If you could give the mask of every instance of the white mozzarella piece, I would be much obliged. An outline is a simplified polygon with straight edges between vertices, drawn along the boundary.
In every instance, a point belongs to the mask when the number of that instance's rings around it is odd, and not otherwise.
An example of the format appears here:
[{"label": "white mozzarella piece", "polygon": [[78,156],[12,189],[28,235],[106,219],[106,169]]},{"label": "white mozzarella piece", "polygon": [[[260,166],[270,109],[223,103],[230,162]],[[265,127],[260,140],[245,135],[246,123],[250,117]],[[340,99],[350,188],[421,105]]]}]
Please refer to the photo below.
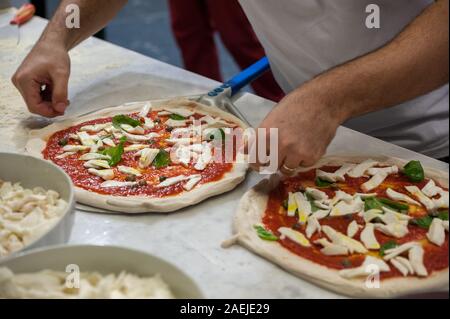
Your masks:
[{"label": "white mozzarella piece", "polygon": [[189,191],[191,190],[200,182],[202,178],[201,175],[193,175],[195,176],[191,176],[187,183],[182,187],[187,191]]},{"label": "white mozzarella piece", "polygon": [[370,168],[367,170],[367,174],[372,176],[382,174],[382,175],[386,175],[397,174],[399,170],[397,166],[392,166],[388,167],[374,168]]},{"label": "white mozzarella piece", "polygon": [[156,157],[158,155],[159,151],[158,149],[153,149],[148,148],[141,150],[139,162],[139,167],[144,169],[145,168],[149,167]]},{"label": "white mozzarella piece", "polygon": [[189,177],[184,175],[181,175],[169,178],[157,185],[159,188],[171,186],[186,180],[190,178]]},{"label": "white mozzarella piece", "polygon": [[374,175],[369,179],[369,180],[361,185],[361,187],[364,192],[368,192],[376,188],[383,183],[383,182],[387,177],[387,175],[382,173]]},{"label": "white mozzarella piece", "polygon": [[314,212],[311,216],[312,216],[318,220],[324,219],[324,218],[328,217],[331,211],[330,209],[322,209]]},{"label": "white mozzarella piece", "polygon": [[314,188],[308,188],[310,187],[306,188],[306,193],[310,195],[313,199],[318,200],[326,200],[328,199],[328,195],[324,192]]},{"label": "white mozzarella piece", "polygon": [[300,192],[297,192],[293,195],[296,202],[298,209],[298,213],[299,223],[303,225],[306,224],[308,217],[312,214],[311,205],[310,203],[304,195]]},{"label": "white mozzarella piece", "polygon": [[366,256],[365,260],[361,266],[356,268],[340,270],[339,275],[344,278],[349,279],[360,277],[366,277],[374,272],[374,268],[371,266],[376,266],[379,272],[388,272],[391,270],[388,264],[381,259],[371,256]]},{"label": "white mozzarella piece", "polygon": [[[123,131],[123,135],[127,138],[128,141],[135,142],[141,142],[148,141],[156,137],[157,137],[161,136],[157,133],[150,133],[146,135],[137,135],[131,134],[125,131]],[[117,138],[119,138],[115,136],[117,135],[113,135]]]},{"label": "white mozzarella piece", "polygon": [[87,146],[91,146],[95,145],[95,142],[93,138],[86,132],[77,132],[77,134],[79,138],[82,145]]},{"label": "white mozzarella piece", "polygon": [[408,228],[407,223],[392,223],[387,225],[379,224],[375,224],[375,229],[389,236],[391,236],[397,238],[402,238],[408,234],[409,232]]},{"label": "white mozzarella piece", "polygon": [[169,114],[174,114],[182,116],[186,118],[187,118],[195,114],[194,112],[188,109],[182,108],[171,108],[166,109],[164,108],[165,111],[169,112]]},{"label": "white mozzarella piece", "polygon": [[367,223],[370,222],[375,219],[381,217],[381,216],[383,213],[383,211],[378,209],[371,209],[363,213],[363,217],[365,222]]},{"label": "white mozzarella piece", "polygon": [[73,152],[86,151],[90,149],[90,147],[89,146],[79,145],[67,145],[63,147],[63,151],[66,152]]},{"label": "white mozzarella piece", "polygon": [[110,126],[111,126],[111,123],[105,123],[103,124],[87,125],[80,128],[80,131],[88,132],[92,132],[97,133],[105,129]]},{"label": "white mozzarella piece", "polygon": [[421,191],[424,194],[428,197],[433,197],[437,195],[442,189],[436,186],[434,180],[430,179],[428,183],[423,187]]},{"label": "white mozzarella piece", "polygon": [[375,229],[374,224],[370,223],[369,222],[361,233],[360,238],[364,245],[368,250],[378,250],[380,249],[380,245],[377,240],[375,236],[374,231]]},{"label": "white mozzarella piece", "polygon": [[111,147],[115,147],[116,145],[112,139],[110,138],[105,138],[102,140],[104,144]]},{"label": "white mozzarella piece", "polygon": [[[112,133],[114,138],[119,140],[125,136],[124,133],[127,133],[124,131],[120,132],[114,132]],[[128,132],[127,134],[129,134]],[[131,139],[130,141],[132,141]]]},{"label": "white mozzarella piece", "polygon": [[323,171],[319,169],[317,169],[316,172],[316,176],[322,180],[330,182],[336,182],[336,177],[334,173],[331,173]]},{"label": "white mozzarella piece", "polygon": [[408,259],[401,256],[398,256],[394,258],[391,260],[396,260],[397,262],[401,264],[407,269],[409,274],[414,274],[414,270],[411,264]]},{"label": "white mozzarella piece", "polygon": [[407,243],[406,243],[397,247],[387,250],[385,252],[384,260],[388,261],[407,252],[414,247],[419,246],[421,245],[417,242],[409,242]]},{"label": "white mozzarella piece", "polygon": [[167,116],[173,114],[172,112],[168,111],[164,111],[166,110],[158,112],[158,115],[161,116]]},{"label": "white mozzarella piece", "polygon": [[448,233],[449,231],[449,221],[442,221],[442,224],[444,228]]},{"label": "white mozzarella piece", "polygon": [[141,172],[138,170],[131,167],[123,166],[118,166],[118,171],[124,174],[132,175],[137,176],[142,176]]},{"label": "white mozzarella piece", "polygon": [[150,118],[146,117],[145,116],[144,121],[143,127],[146,129],[153,129],[155,127],[155,123]]},{"label": "white mozzarella piece", "polygon": [[405,186],[405,189],[414,196],[425,206],[427,210],[431,212],[435,210],[435,205],[433,201],[424,194],[422,192],[417,186]]},{"label": "white mozzarella piece", "polygon": [[165,124],[166,125],[170,127],[185,127],[187,125],[187,121],[183,120],[176,120],[170,119],[166,121]]},{"label": "white mozzarella piece", "polygon": [[359,197],[362,199],[366,199],[368,198],[375,197],[379,194],[375,193],[355,193],[353,196],[354,198]]},{"label": "white mozzarella piece", "polygon": [[313,201],[314,205],[319,208],[323,210],[331,210],[331,201],[329,200],[317,200]]},{"label": "white mozzarella piece", "polygon": [[399,270],[401,274],[405,277],[408,276],[409,272],[408,268],[405,267],[401,262],[396,259],[398,258],[394,258],[390,260],[391,264],[398,270]]},{"label": "white mozzarella piece", "polygon": [[203,150],[201,154],[197,157],[194,167],[196,170],[200,171],[204,170],[211,161],[213,158],[212,150],[211,146],[207,143],[203,144]]},{"label": "white mozzarella piece", "polygon": [[338,232],[329,226],[322,226],[322,230],[332,242],[332,243],[346,247],[347,247],[350,253],[366,253],[368,252],[366,248],[358,241],[351,238],[343,234]]},{"label": "white mozzarella piece", "polygon": [[96,160],[110,160],[111,158],[110,156],[97,153],[86,153],[79,157],[79,160],[85,161]]},{"label": "white mozzarella piece", "polygon": [[434,244],[438,246],[442,246],[444,244],[446,235],[445,234],[445,229],[443,225],[442,220],[438,218],[434,218],[426,235],[429,241]]},{"label": "white mozzarella piece", "polygon": [[337,181],[345,181],[344,175],[346,174],[356,166],[356,164],[350,163],[344,163],[334,174],[336,175],[337,179]]},{"label": "white mozzarella piece", "polygon": [[331,202],[331,205],[335,205],[337,203],[341,201],[345,201],[346,203],[350,204],[353,202],[354,196],[351,195],[343,191],[339,190],[335,192],[335,195]]},{"label": "white mozzarella piece", "polygon": [[358,223],[355,221],[353,221],[348,225],[347,230],[347,236],[351,238],[353,238],[357,233],[359,229]]},{"label": "white mozzarella piece", "polygon": [[390,188],[389,187],[386,191],[387,196],[391,199],[395,201],[401,201],[405,202],[409,204],[420,206],[420,203],[419,203],[410,197],[402,193],[397,192],[394,190]]},{"label": "white mozzarella piece", "polygon": [[288,202],[287,215],[290,217],[294,217],[296,212],[298,208],[296,200],[294,196],[294,193],[290,192],[289,191],[288,198]]},{"label": "white mozzarella piece", "polygon": [[302,233],[286,227],[282,227],[277,230],[281,233],[281,239],[287,238],[292,241],[304,247],[311,247],[311,245],[309,241]]},{"label": "white mozzarella piece", "polygon": [[319,169],[316,170],[316,176],[321,179],[330,182],[341,182],[345,181],[345,174],[355,166],[355,164],[345,163],[343,166],[333,173],[325,172]]},{"label": "white mozzarella piece", "polygon": [[424,250],[422,246],[418,245],[415,246],[409,250],[409,260],[416,274],[421,277],[425,277],[428,276],[428,272],[424,265],[423,261],[424,255]]},{"label": "white mozzarella piece", "polygon": [[312,216],[308,218],[306,230],[305,231],[307,238],[311,238],[316,232],[321,232],[321,226],[318,220],[313,216]]},{"label": "white mozzarella piece", "polygon": [[145,104],[139,113],[139,117],[143,118],[147,118],[147,116],[151,109],[152,105],[149,101],[148,103]]},{"label": "white mozzarella piece", "polygon": [[144,128],[140,126],[136,126],[134,127],[130,125],[126,124],[122,124],[121,127],[124,130],[128,133],[133,134],[139,135],[143,135],[145,134],[145,130]]},{"label": "white mozzarella piece", "polygon": [[93,168],[89,168],[88,171],[90,174],[98,176],[105,180],[112,180],[114,177],[114,172],[112,169],[108,169],[100,170]]},{"label": "white mozzarella piece", "polygon": [[313,243],[323,246],[322,250],[321,248],[321,253],[327,256],[344,256],[349,254],[349,251],[347,247],[329,242],[326,238],[322,238],[317,240]]},{"label": "white mozzarella piece", "polygon": [[110,167],[108,161],[104,160],[89,160],[84,163],[84,167],[89,168],[102,168],[109,169]]},{"label": "white mozzarella piece", "polygon": [[149,145],[143,144],[132,144],[124,148],[124,149],[125,152],[129,152],[138,151],[149,147]]},{"label": "white mozzarella piece", "polygon": [[56,159],[62,159],[72,155],[76,154],[76,152],[65,152],[59,155],[55,156]]},{"label": "white mozzarella piece", "polygon": [[434,205],[436,209],[447,208],[449,208],[449,193],[446,191],[442,190],[440,193],[441,196],[437,199],[432,199]]},{"label": "white mozzarella piece", "polygon": [[137,183],[139,182],[125,182],[109,180],[104,182],[100,185],[103,188],[108,188],[125,187],[131,187],[139,184]]},{"label": "white mozzarella piece", "polygon": [[412,218],[412,217],[406,214],[402,214],[395,211],[387,207],[383,206],[382,209],[385,213],[379,218],[386,224],[400,223],[407,224]]},{"label": "white mozzarella piece", "polygon": [[352,199],[351,203],[348,203],[344,201],[340,201],[338,204],[333,207],[331,211],[330,216],[343,216],[351,214],[359,213],[364,210],[364,203],[359,197],[355,199]]},{"label": "white mozzarella piece", "polygon": [[349,176],[353,178],[358,178],[363,176],[368,169],[378,165],[378,162],[371,159],[368,159],[352,168],[348,173],[348,177]]}]

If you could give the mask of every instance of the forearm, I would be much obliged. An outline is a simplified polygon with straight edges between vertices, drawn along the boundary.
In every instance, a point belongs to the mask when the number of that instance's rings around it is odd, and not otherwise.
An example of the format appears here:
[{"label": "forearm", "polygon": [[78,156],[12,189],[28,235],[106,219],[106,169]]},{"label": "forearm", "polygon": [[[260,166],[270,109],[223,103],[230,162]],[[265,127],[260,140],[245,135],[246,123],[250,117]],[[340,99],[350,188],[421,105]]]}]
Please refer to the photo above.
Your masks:
[{"label": "forearm", "polygon": [[409,25],[406,29],[387,45],[376,51],[328,71],[309,82],[294,92],[300,98],[305,97],[318,99],[330,106],[340,122],[370,112],[393,106],[427,93],[447,83],[449,75],[449,51],[448,0],[442,0],[435,3],[428,8]]},{"label": "forearm", "polygon": [[[87,38],[102,29],[119,11],[126,3],[128,0],[62,0],[56,12],[43,33],[39,41],[52,43],[52,45],[61,45],[68,51]],[[69,4],[74,4],[78,6],[80,10],[80,28],[66,28],[66,19],[68,15],[66,8]]]}]

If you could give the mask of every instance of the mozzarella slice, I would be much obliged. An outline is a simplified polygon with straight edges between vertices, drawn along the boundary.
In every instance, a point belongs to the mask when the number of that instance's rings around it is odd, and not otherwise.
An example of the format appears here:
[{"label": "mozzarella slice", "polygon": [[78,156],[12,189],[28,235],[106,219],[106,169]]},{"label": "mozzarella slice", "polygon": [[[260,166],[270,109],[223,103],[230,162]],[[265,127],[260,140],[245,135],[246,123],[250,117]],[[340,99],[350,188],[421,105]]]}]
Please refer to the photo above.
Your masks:
[{"label": "mozzarella slice", "polygon": [[359,242],[343,234],[338,232],[329,226],[328,227],[327,225],[322,227],[323,232],[324,232],[331,241],[335,244],[347,247],[350,253],[366,253],[368,252],[366,248]]},{"label": "mozzarella slice", "polygon": [[305,230],[307,238],[311,238],[316,232],[321,232],[321,226],[319,222],[315,217],[312,216],[308,218],[306,230]]},{"label": "mozzarella slice", "polygon": [[376,188],[383,183],[383,181],[387,178],[387,174],[379,173],[380,174],[373,175],[368,181],[361,185],[361,187],[364,192],[368,192]]},{"label": "mozzarella slice", "polygon": [[[127,138],[128,141],[137,142],[141,142],[148,141],[152,139],[160,136],[159,134],[155,133],[150,133],[146,135],[137,135],[131,134],[125,131],[123,131],[123,135]],[[114,136],[117,138],[119,138],[115,136],[117,135]]]},{"label": "mozzarella slice", "polygon": [[201,175],[194,175],[196,176],[191,176],[187,183],[182,187],[187,191],[189,191],[191,190],[200,182],[202,178]]},{"label": "mozzarella slice", "polygon": [[165,124],[166,125],[170,127],[185,127],[187,124],[188,123],[184,120],[176,120],[170,119],[166,121]]},{"label": "mozzarella slice", "polygon": [[420,203],[419,203],[410,197],[402,193],[397,192],[394,190],[390,188],[389,187],[386,191],[387,196],[391,199],[395,201],[401,201],[405,202],[409,204],[420,206]]},{"label": "mozzarella slice", "polygon": [[378,165],[378,162],[371,159],[368,159],[352,168],[348,173],[348,177],[349,176],[353,178],[358,178],[363,176],[368,169]]},{"label": "mozzarella slice", "polygon": [[210,145],[206,143],[204,144],[203,145],[203,150],[196,160],[194,167],[196,170],[200,171],[204,170],[211,161],[213,158],[212,150]]},{"label": "mozzarella slice", "polygon": [[430,179],[428,183],[423,187],[421,191],[424,194],[428,197],[433,197],[437,195],[442,189],[436,186],[434,180]]},{"label": "mozzarella slice", "polygon": [[347,236],[351,238],[353,238],[357,233],[359,229],[359,227],[356,221],[353,221],[348,225],[347,230]]},{"label": "mozzarella slice", "polygon": [[353,196],[354,198],[359,197],[362,199],[366,199],[368,198],[375,197],[379,194],[375,193],[355,193]]},{"label": "mozzarella slice", "polygon": [[374,168],[370,168],[367,170],[367,174],[372,175],[372,176],[380,174],[385,175],[389,175],[398,173],[399,170],[397,166],[391,166],[389,167]]},{"label": "mozzarella slice", "polygon": [[105,129],[110,126],[111,126],[111,123],[107,123],[103,124],[99,124],[91,125],[84,126],[80,128],[80,131],[89,132],[94,132],[96,133],[101,131]]},{"label": "mozzarella slice", "polygon": [[124,151],[127,152],[131,152],[141,150],[149,147],[149,145],[141,144],[133,144],[126,147],[124,147]]},{"label": "mozzarella slice", "polygon": [[63,151],[66,152],[73,152],[86,151],[90,149],[90,147],[89,146],[79,145],[67,145],[63,147]]},{"label": "mozzarella slice", "polygon": [[391,258],[391,262],[395,260],[396,263],[401,265],[407,270],[408,274],[414,274],[414,270],[411,264],[408,259],[400,256],[399,256],[392,259]]},{"label": "mozzarella slice", "polygon": [[319,169],[316,170],[316,176],[321,179],[330,182],[336,182],[340,181],[341,182],[345,181],[345,179],[344,175],[356,165],[347,163],[340,168],[336,171],[332,173],[326,172]]},{"label": "mozzarella slice", "polygon": [[331,210],[331,201],[329,200],[317,200],[313,201],[315,206],[321,209],[326,210]]},{"label": "mozzarella slice", "polygon": [[139,182],[123,182],[119,181],[109,180],[110,181],[103,182],[100,186],[103,188],[107,188],[124,187],[131,187],[139,184],[137,183]]},{"label": "mozzarella slice", "polygon": [[76,152],[65,152],[59,155],[55,156],[56,159],[62,159],[72,155],[76,154]]},{"label": "mozzarella slice", "polygon": [[155,127],[155,123],[150,118],[146,117],[145,116],[143,127],[146,129],[153,129]]},{"label": "mozzarella slice", "polygon": [[105,180],[112,180],[114,177],[114,172],[112,169],[108,169],[100,170],[93,168],[89,168],[88,171],[90,174],[98,176]]},{"label": "mozzarella slice", "polygon": [[142,176],[141,172],[138,170],[131,167],[123,166],[118,166],[119,173],[120,172],[124,174],[132,175],[137,176]]},{"label": "mozzarella slice", "polygon": [[415,246],[409,250],[409,260],[413,268],[415,273],[419,276],[424,277],[428,276],[428,272],[424,265],[423,260],[424,254],[424,250],[422,246],[417,245]]},{"label": "mozzarella slice", "polygon": [[164,108],[165,111],[169,112],[169,114],[174,114],[182,116],[186,118],[187,118],[195,114],[193,111],[187,109],[181,108],[168,108],[166,109]]},{"label": "mozzarella slice", "polygon": [[148,103],[145,104],[139,114],[139,117],[143,118],[147,118],[147,116],[151,109],[152,105],[149,101]]},{"label": "mozzarella slice", "polygon": [[160,151],[157,149],[153,149],[147,148],[142,150],[141,150],[139,162],[139,167],[144,169],[145,168],[149,167],[159,153]]},{"label": "mozzarella slice", "polygon": [[[389,272],[391,267],[381,259],[374,257],[370,256],[366,256],[365,260],[361,266],[356,268],[340,270],[339,275],[344,278],[349,279],[360,277],[366,277],[373,273],[374,269],[378,269],[380,273],[381,272]],[[371,266],[375,266],[378,268],[371,268]]]},{"label": "mozzarella slice", "polygon": [[110,156],[97,153],[86,153],[79,157],[79,160],[85,161],[96,160],[110,160],[111,158]]},{"label": "mozzarella slice", "polygon": [[374,228],[375,230],[374,224],[368,223],[364,229],[361,233],[360,238],[363,243],[368,250],[378,250],[380,249],[380,245],[377,240],[374,233]]},{"label": "mozzarella slice", "polygon": [[446,235],[445,234],[445,229],[443,225],[442,220],[438,218],[434,218],[431,224],[428,232],[426,236],[430,242],[438,246],[442,246],[444,244]]},{"label": "mozzarella slice", "polygon": [[354,197],[351,195],[344,192],[344,191],[339,190],[335,192],[335,195],[331,202],[331,205],[335,205],[337,203],[341,201],[345,201],[347,203],[351,204],[353,201]]},{"label": "mozzarella slice", "polygon": [[77,132],[77,134],[79,138],[82,145],[87,146],[92,146],[96,144],[93,138],[86,132]]},{"label": "mozzarella slice", "polygon": [[448,210],[449,206],[449,193],[446,191],[442,190],[440,193],[441,196],[437,199],[434,199],[432,200],[434,205],[436,209],[447,208]]},{"label": "mozzarella slice", "polygon": [[417,186],[405,186],[405,189],[414,196],[425,206],[427,210],[432,212],[433,211],[435,210],[435,205],[431,199],[429,198],[424,194],[422,192]]},{"label": "mozzarella slice", "polygon": [[322,250],[321,248],[321,253],[328,256],[344,256],[349,254],[349,250],[344,246],[335,244],[330,242],[326,239],[322,238],[317,240],[313,243],[323,246]]},{"label": "mozzarella slice", "polygon": [[289,191],[288,198],[288,202],[287,215],[290,217],[294,217],[296,212],[298,208],[296,200],[294,196],[294,193],[290,192]]},{"label": "mozzarella slice", "polygon": [[381,217],[381,216],[383,213],[383,211],[378,209],[371,209],[363,213],[363,217],[365,222],[367,223],[370,222],[375,219]]},{"label": "mozzarella slice", "polygon": [[130,125],[126,124],[122,124],[121,127],[122,129],[131,134],[142,135],[146,134],[145,133],[145,129],[144,128],[140,126],[136,126],[134,127]]},{"label": "mozzarella slice", "polygon": [[448,233],[449,230],[449,221],[442,221],[442,224],[444,228]]},{"label": "mozzarella slice", "polygon": [[328,199],[328,195],[324,192],[314,188],[308,188],[310,187],[306,188],[306,193],[310,195],[310,196],[316,200],[326,200]]},{"label": "mozzarella slice", "polygon": [[162,187],[166,187],[171,186],[186,180],[190,178],[189,177],[184,175],[180,175],[174,177],[168,178],[164,181],[160,183],[160,184],[156,186],[160,188]]},{"label": "mozzarella slice", "polygon": [[290,228],[284,227],[282,227],[277,230],[281,233],[281,239],[287,238],[296,243],[304,247],[311,247],[311,245],[308,239],[300,232],[298,232]]},{"label": "mozzarella slice", "polygon": [[324,219],[324,218],[328,217],[331,211],[330,209],[322,209],[314,212],[311,216],[312,216],[318,220]]},{"label": "mozzarella slice", "polygon": [[109,169],[110,167],[108,161],[104,160],[90,160],[84,163],[84,167],[89,168],[102,168]]},{"label": "mozzarella slice", "polygon": [[297,192],[293,195],[296,202],[298,209],[298,213],[299,223],[303,225],[306,224],[308,218],[311,214],[312,213],[311,208],[311,204],[301,192]]},{"label": "mozzarella slice", "polygon": [[389,236],[391,236],[397,238],[402,238],[408,234],[409,232],[408,228],[407,223],[392,223],[387,225],[379,224],[375,224],[375,229]]},{"label": "mozzarella slice", "polygon": [[352,198],[351,204],[344,201],[340,201],[338,204],[333,207],[331,211],[330,216],[344,216],[346,215],[358,213],[364,210],[364,202],[359,197],[355,199]]},{"label": "mozzarella slice", "polygon": [[399,256],[413,248],[414,247],[419,246],[421,245],[417,242],[409,242],[397,247],[385,251],[385,253],[384,260],[388,261],[395,257]]},{"label": "mozzarella slice", "polygon": [[110,138],[105,138],[102,140],[104,144],[111,147],[115,147],[116,145],[112,139]]}]

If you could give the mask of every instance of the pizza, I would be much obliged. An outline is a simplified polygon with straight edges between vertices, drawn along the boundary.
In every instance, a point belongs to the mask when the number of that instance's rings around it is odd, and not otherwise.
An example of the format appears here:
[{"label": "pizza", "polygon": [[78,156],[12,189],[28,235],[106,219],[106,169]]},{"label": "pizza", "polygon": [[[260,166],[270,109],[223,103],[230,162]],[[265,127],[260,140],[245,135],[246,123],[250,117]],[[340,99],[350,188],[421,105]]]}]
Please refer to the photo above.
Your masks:
[{"label": "pizza", "polygon": [[326,157],[313,167],[300,169],[291,177],[265,179],[245,194],[241,200],[234,221],[235,235],[229,244],[237,242],[294,274],[331,290],[351,296],[362,297],[391,297],[425,292],[448,291],[449,276],[448,267],[448,206],[449,202],[447,173],[430,169],[424,169],[419,161],[407,162],[396,158]]},{"label": "pizza", "polygon": [[32,131],[26,149],[31,154],[51,161],[65,170],[71,178],[75,186],[77,202],[113,211],[128,213],[155,212],[170,212],[199,202],[209,197],[231,190],[244,179],[248,165],[241,159],[241,155],[233,145],[231,151],[225,152],[230,147],[224,147],[226,138],[233,135],[236,130],[245,129],[245,124],[234,116],[219,109],[197,103],[189,100],[179,99],[168,101],[132,103],[102,110],[86,116],[53,124],[41,130]]}]

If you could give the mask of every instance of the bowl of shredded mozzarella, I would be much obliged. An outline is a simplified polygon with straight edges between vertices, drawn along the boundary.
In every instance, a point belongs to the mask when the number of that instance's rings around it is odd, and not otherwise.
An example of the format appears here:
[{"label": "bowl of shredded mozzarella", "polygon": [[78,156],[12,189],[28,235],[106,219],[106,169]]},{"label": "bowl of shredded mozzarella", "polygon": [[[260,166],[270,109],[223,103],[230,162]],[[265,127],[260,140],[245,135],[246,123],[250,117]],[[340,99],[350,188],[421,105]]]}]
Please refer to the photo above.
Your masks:
[{"label": "bowl of shredded mozzarella", "polygon": [[72,182],[67,174],[57,166],[47,161],[20,154],[0,152],[0,260],[26,249],[62,244],[68,241],[73,223],[74,198]]},{"label": "bowl of shredded mozzarella", "polygon": [[201,291],[192,279],[173,265],[155,256],[139,251],[121,247],[109,246],[80,245],[76,246],[57,246],[24,252],[0,262],[0,298],[73,299],[171,299],[175,298],[184,299],[199,299],[203,297]]}]

